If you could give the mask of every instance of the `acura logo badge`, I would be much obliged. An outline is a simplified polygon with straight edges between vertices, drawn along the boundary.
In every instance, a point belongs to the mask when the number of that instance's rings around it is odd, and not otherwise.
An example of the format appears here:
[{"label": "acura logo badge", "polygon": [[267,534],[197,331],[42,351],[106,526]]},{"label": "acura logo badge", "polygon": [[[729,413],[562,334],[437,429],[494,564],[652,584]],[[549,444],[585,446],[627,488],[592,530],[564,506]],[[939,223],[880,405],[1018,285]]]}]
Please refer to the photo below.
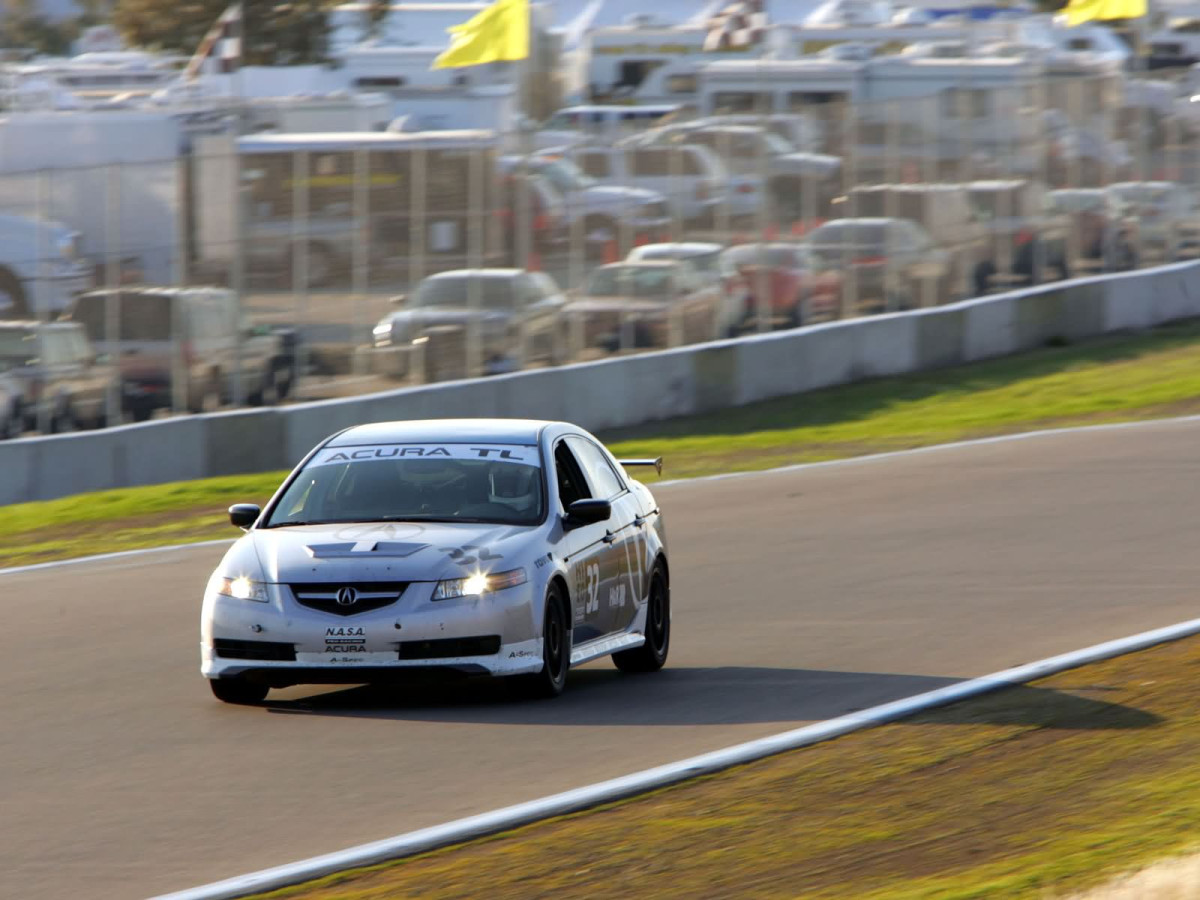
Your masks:
[{"label": "acura logo badge", "polygon": [[342,606],[353,606],[357,601],[358,597],[358,593],[356,589],[352,587],[343,587],[338,590],[336,594],[336,602]]}]

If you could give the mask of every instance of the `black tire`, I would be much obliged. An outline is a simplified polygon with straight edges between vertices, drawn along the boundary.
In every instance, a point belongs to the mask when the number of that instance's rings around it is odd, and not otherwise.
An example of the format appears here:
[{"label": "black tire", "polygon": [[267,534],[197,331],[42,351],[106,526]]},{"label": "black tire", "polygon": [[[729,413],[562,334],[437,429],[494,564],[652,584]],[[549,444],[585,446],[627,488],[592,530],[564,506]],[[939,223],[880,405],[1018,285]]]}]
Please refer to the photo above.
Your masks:
[{"label": "black tire", "polygon": [[513,676],[510,680],[511,686],[516,689],[519,695],[529,698],[554,698],[561,694],[565,686],[570,657],[570,627],[565,597],[556,583],[552,583],[547,594],[543,625],[543,666],[541,671],[527,675]]},{"label": "black tire", "polygon": [[263,379],[257,390],[251,393],[248,399],[251,406],[273,406],[278,404],[287,394],[290,388],[290,374],[287,368],[282,365],[276,363],[263,375]]},{"label": "black tire", "polygon": [[627,673],[641,673],[658,671],[663,667],[668,657],[671,625],[669,585],[663,568],[657,565],[651,575],[646,622],[646,639],[644,645],[613,654],[613,662],[620,671]]},{"label": "black tire", "polygon": [[224,678],[222,679],[210,679],[209,684],[215,698],[226,703],[245,705],[252,705],[261,703],[266,697],[270,688],[266,685],[248,681],[243,678]]},{"label": "black tire", "polygon": [[6,268],[0,268],[0,295],[8,296],[11,306],[0,307],[0,319],[25,319],[30,317],[28,303],[23,285],[13,272]]},{"label": "black tire", "polygon": [[70,402],[66,401],[52,416],[49,425],[51,434],[67,433],[79,430],[81,426],[80,420]]}]

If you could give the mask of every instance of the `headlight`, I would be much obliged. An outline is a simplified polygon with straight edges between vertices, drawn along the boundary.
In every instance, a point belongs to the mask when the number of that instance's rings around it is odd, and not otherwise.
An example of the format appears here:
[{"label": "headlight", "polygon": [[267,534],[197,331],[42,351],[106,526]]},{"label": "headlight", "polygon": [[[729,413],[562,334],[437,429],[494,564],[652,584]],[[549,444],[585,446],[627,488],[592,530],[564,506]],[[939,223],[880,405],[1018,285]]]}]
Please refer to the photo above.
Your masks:
[{"label": "headlight", "polygon": [[388,346],[393,343],[393,324],[390,322],[383,322],[374,326],[372,331],[373,337],[373,342],[376,347]]},{"label": "headlight", "polygon": [[432,599],[436,601],[484,594],[520,585],[527,581],[525,570],[520,568],[505,572],[487,575],[478,573],[465,577],[440,581],[435,590]]},{"label": "headlight", "polygon": [[269,602],[267,587],[265,583],[254,581],[245,576],[230,577],[214,574],[209,584],[210,589],[221,595],[243,600],[251,600],[261,602]]}]

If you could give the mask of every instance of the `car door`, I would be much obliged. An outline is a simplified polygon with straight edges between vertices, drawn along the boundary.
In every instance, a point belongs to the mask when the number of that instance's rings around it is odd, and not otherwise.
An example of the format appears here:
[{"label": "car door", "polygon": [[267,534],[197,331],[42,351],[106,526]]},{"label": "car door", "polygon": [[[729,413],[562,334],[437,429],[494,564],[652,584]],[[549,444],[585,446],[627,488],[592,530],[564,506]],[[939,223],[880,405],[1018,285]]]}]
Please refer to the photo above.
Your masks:
[{"label": "car door", "polygon": [[[602,637],[611,632],[610,593],[621,583],[624,576],[620,549],[612,535],[614,519],[605,522],[589,523],[573,528],[565,534],[563,556],[567,566],[572,598],[572,643],[576,645]],[[575,501],[596,496],[572,448],[564,437],[555,443],[554,462],[561,514]]]},{"label": "car door", "polygon": [[614,558],[605,572],[615,572],[613,580],[603,583],[600,601],[601,624],[607,633],[619,633],[628,629],[635,615],[643,581],[642,562],[644,555],[642,544],[641,520],[636,500],[628,489],[624,477],[615,469],[606,453],[591,440],[578,435],[566,437],[566,441],[575,458],[582,467],[593,496],[608,500],[612,505],[612,513],[603,540]]}]

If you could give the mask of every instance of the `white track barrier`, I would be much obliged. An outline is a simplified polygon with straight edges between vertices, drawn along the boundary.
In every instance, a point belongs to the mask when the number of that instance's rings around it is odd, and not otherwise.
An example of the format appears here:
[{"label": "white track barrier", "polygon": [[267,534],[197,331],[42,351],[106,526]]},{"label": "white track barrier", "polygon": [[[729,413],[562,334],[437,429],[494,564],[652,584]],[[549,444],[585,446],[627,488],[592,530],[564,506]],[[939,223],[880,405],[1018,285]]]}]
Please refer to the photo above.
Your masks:
[{"label": "white track barrier", "polygon": [[797,749],[958,701],[1049,676],[1062,671],[1200,633],[1199,618],[1005,670],[825,721],[592,785],[367,844],[155,898],[159,900],[228,900],[288,886],[351,868],[402,858],[552,817],[578,811],[791,750]]},{"label": "white track barrier", "polygon": [[1026,351],[1058,339],[1070,341],[1200,316],[1200,262],[1186,262],[1135,272],[1072,280],[935,308],[822,324],[795,330],[470,381],[451,382],[351,398],[167,419],[92,432],[0,441],[0,504],[46,499],[102,489],[291,468],[312,446],[336,429],[372,421],[461,416],[506,416],[569,420],[595,432],[719,409],[869,378],[927,370]]}]

